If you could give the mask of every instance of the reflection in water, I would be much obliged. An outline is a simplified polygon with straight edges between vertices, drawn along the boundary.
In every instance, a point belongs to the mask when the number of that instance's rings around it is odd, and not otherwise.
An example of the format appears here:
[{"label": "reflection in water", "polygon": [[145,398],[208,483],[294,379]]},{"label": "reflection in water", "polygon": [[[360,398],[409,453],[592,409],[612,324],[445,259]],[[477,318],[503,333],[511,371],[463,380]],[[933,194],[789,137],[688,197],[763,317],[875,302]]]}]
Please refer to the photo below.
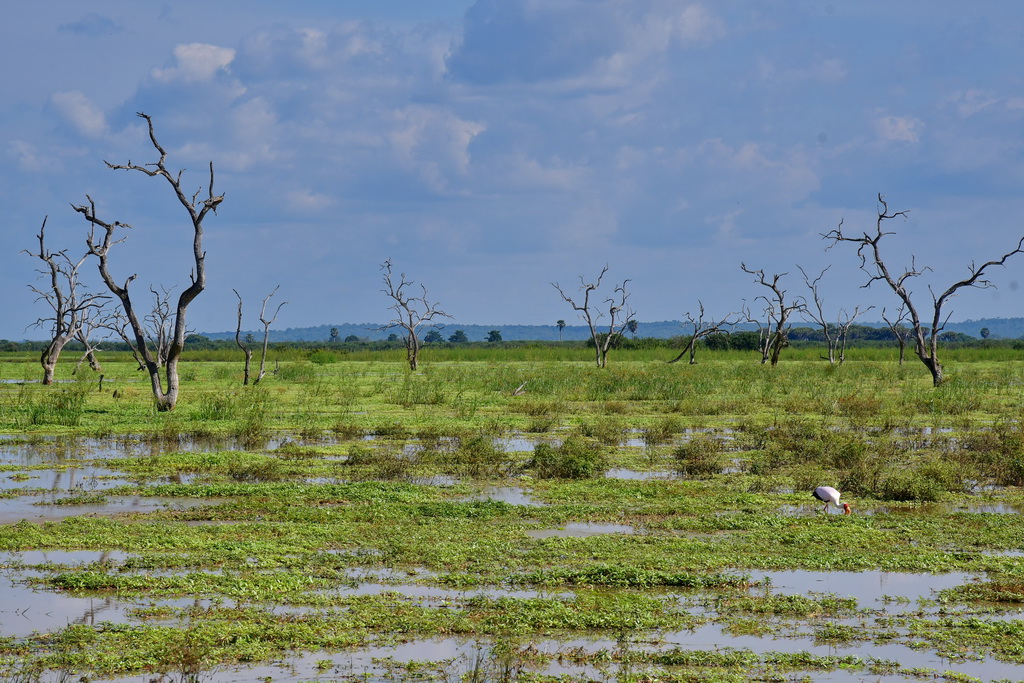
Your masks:
[{"label": "reflection in water", "polygon": [[495,487],[488,487],[477,493],[472,494],[463,499],[467,501],[492,501],[503,502],[513,505],[538,507],[545,506],[546,504],[536,500],[520,487],[506,486],[497,486]]},{"label": "reflection in water", "polygon": [[564,528],[554,529],[530,530],[526,531],[527,536],[538,539],[556,537],[586,537],[604,534],[635,534],[634,527],[626,525],[602,523],[569,523]]},{"label": "reflection in water", "polygon": [[[885,597],[905,602],[905,610],[919,609],[918,601],[932,598],[939,591],[979,580],[976,575],[961,573],[933,574],[917,574],[871,571],[860,572],[838,571],[750,571],[751,579],[760,582],[768,582],[772,594],[795,595],[806,595],[810,593],[833,594],[841,598],[856,598],[859,607],[879,608],[886,602]],[[889,612],[901,610],[899,605],[888,604],[885,608]]]},{"label": "reflection in water", "polygon": [[169,508],[184,509],[212,504],[217,501],[206,499],[132,496],[113,496],[106,498],[101,503],[73,505],[46,505],[52,500],[46,497],[30,496],[23,496],[16,498],[0,498],[0,524],[10,524],[25,520],[37,522],[57,521],[71,517],[89,515],[95,516],[122,513],[148,513]]}]

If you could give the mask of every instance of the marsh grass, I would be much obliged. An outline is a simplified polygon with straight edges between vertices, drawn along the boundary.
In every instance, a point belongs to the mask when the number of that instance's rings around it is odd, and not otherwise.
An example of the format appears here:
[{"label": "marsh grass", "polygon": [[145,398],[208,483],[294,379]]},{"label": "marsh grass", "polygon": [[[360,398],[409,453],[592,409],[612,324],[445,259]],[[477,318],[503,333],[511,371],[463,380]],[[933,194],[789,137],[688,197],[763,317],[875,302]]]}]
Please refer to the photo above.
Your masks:
[{"label": "marsh grass", "polygon": [[[13,553],[37,549],[121,550],[128,559],[82,567],[49,565],[38,572],[50,590],[145,601],[204,597],[209,607],[154,604],[131,613],[129,625],[62,625],[31,639],[0,641],[0,676],[12,672],[14,657],[40,670],[75,667],[80,675],[205,676],[224,662],[279,660],[297,652],[433,637],[461,637],[512,644],[494,662],[489,644],[469,672],[423,664],[436,676],[531,677],[534,654],[521,644],[546,639],[563,643],[556,656],[634,680],[788,680],[821,670],[876,671],[841,657],[737,651],[674,651],[657,642],[662,632],[714,623],[729,634],[814,633],[827,642],[911,642],[962,656],[1013,659],[1018,626],[979,619],[992,604],[1020,611],[1020,558],[1024,545],[1024,519],[1009,512],[955,512],[926,502],[1020,504],[1024,445],[1024,362],[946,359],[954,380],[936,392],[922,367],[896,367],[891,352],[856,353],[842,368],[825,368],[811,352],[795,348],[777,368],[762,367],[751,356],[707,354],[698,367],[667,366],[655,354],[616,353],[607,372],[594,369],[582,349],[524,350],[505,356],[492,349],[429,349],[420,374],[407,373],[400,354],[346,354],[320,366],[299,355],[281,358],[281,372],[252,387],[240,387],[238,358],[194,363],[177,412],[158,415],[132,363],[111,361],[106,391],[89,381],[76,423],[30,422],[34,404],[60,400],[78,385],[0,385],[0,432],[26,434],[16,442],[40,447],[44,461],[6,466],[10,476],[34,476],[33,470],[94,465],[123,472],[132,484],[116,489],[117,496],[188,498],[197,506],[0,525],[0,549]],[[749,569],[867,570],[992,573],[976,592],[959,592],[976,621],[887,614],[856,621],[857,605],[820,594],[793,598],[726,582]],[[160,442],[153,455],[89,459],[86,449],[50,440],[56,433]],[[853,516],[823,515],[808,491],[821,483],[837,486],[856,505]],[[494,441],[537,425],[551,434],[529,454],[507,453]],[[368,595],[334,590],[372,568],[397,590]],[[189,438],[202,434],[254,444],[243,451],[188,452]],[[581,649],[567,645],[581,638],[617,639],[624,633],[646,647]],[[585,524],[595,533],[538,538],[527,532]],[[75,491],[62,500],[101,504],[108,491]],[[403,595],[402,589],[457,589],[440,599]],[[489,486],[511,489],[513,503],[479,497]],[[636,470],[637,478],[602,478],[607,467]],[[396,675],[414,677],[417,667],[391,663]],[[21,361],[3,375],[32,375]],[[645,449],[624,444],[633,427]],[[611,524],[628,526],[630,533],[600,532]],[[683,426],[707,429],[709,433],[684,434]],[[288,443],[271,451],[270,436]],[[511,396],[525,380],[526,395]],[[684,475],[665,477],[666,465]]]}]

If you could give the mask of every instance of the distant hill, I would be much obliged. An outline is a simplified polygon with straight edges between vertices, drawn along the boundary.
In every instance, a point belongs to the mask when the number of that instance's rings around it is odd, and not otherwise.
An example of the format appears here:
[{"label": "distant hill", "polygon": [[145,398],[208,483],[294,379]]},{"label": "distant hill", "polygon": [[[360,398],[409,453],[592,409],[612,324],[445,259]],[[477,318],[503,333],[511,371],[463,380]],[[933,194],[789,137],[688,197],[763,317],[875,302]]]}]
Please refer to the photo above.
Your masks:
[{"label": "distant hill", "polygon": [[[560,333],[557,325],[473,325],[448,323],[440,331],[446,338],[456,330],[463,330],[470,341],[485,341],[491,330],[499,330],[504,341],[531,340],[543,341],[572,340],[584,340],[590,337],[589,329],[584,325],[567,325]],[[337,328],[341,340],[354,335],[360,339],[379,340],[385,339],[392,333],[400,334],[401,330],[378,331],[383,323],[338,324],[270,330],[270,341],[329,341],[331,328]],[[961,333],[980,338],[982,328],[988,328],[990,338],[1024,338],[1024,318],[988,318],[947,323],[945,331]],[[684,321],[669,321],[639,322],[636,337],[669,338],[688,334],[692,328]],[[234,339],[234,331],[224,332],[203,332],[199,333],[212,339]],[[865,326],[886,327],[885,322],[864,322]],[[745,324],[736,326],[740,329],[755,329],[752,325]],[[262,330],[251,330],[252,334],[262,339]],[[794,326],[813,327],[808,323],[797,321]]]}]

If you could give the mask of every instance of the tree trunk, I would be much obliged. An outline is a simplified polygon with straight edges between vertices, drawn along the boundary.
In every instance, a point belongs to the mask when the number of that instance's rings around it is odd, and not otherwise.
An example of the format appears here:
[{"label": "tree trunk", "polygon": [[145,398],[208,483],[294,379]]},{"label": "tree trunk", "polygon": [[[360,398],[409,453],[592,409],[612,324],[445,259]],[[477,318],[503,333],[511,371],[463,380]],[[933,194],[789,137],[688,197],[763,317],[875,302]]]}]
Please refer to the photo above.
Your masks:
[{"label": "tree trunk", "polygon": [[68,340],[63,340],[59,337],[49,342],[51,343],[41,352],[40,361],[44,372],[42,382],[43,385],[52,385],[55,377],[55,369],[62,350]]},{"label": "tree trunk", "polygon": [[938,359],[933,357],[926,357],[922,356],[921,359],[931,373],[933,381],[933,386],[937,387],[941,385],[944,379],[943,367]]}]

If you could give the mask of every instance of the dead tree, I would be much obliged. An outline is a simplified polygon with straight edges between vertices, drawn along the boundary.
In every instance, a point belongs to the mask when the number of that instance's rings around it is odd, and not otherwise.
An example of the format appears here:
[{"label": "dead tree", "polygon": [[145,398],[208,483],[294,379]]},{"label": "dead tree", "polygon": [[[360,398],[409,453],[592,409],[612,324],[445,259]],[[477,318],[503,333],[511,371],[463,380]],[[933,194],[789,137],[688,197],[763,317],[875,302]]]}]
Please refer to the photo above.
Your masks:
[{"label": "dead tree", "polygon": [[244,354],[244,370],[243,385],[248,386],[250,381],[252,350],[248,343],[243,343],[241,335],[241,331],[243,318],[243,300],[237,290],[232,289],[238,299],[237,316],[237,322],[235,339],[237,344]]},{"label": "dead tree", "polygon": [[267,319],[266,314],[266,310],[267,304],[279,288],[279,284],[263,301],[259,318],[264,327],[264,332],[261,353],[260,365],[258,373],[253,383],[255,386],[262,380],[266,373],[266,360],[269,342],[269,329],[275,320],[282,307],[289,302],[280,302],[274,312],[273,316]]},{"label": "dead tree", "polygon": [[954,283],[938,295],[929,287],[932,299],[932,319],[930,327],[924,324],[912,299],[912,292],[907,289],[908,281],[923,274],[930,268],[917,269],[915,259],[911,255],[911,266],[895,277],[890,271],[882,255],[879,245],[884,236],[895,233],[882,231],[884,223],[898,217],[906,218],[908,210],[890,212],[883,195],[879,193],[876,225],[873,233],[864,232],[861,236],[848,236],[844,234],[842,220],[836,229],[823,234],[823,238],[831,242],[828,249],[840,242],[851,242],[859,245],[857,253],[861,260],[861,267],[870,277],[862,287],[866,288],[876,281],[884,281],[897,296],[909,314],[914,341],[915,353],[930,372],[933,380],[933,386],[939,386],[944,379],[943,368],[938,355],[938,342],[940,333],[950,316],[943,317],[942,309],[946,302],[964,287],[990,288],[994,285],[982,277],[989,267],[1004,265],[1009,257],[1024,251],[1024,236],[1020,239],[1016,247],[997,259],[988,261],[979,266],[972,262],[968,268],[968,277]]},{"label": "dead tree", "polygon": [[[283,302],[278,305],[271,318],[266,319],[266,309],[269,301],[279,289],[279,284],[272,292],[263,299],[259,320],[264,326],[264,332],[259,371],[252,384],[257,385],[264,377],[266,373],[265,368],[269,342],[269,327],[275,320],[281,308],[289,302]],[[238,294],[237,290],[233,290],[239,299],[238,306],[237,325],[235,338],[237,344],[243,351],[245,355],[244,375],[243,384],[248,385],[250,381],[250,375],[252,350],[249,345],[251,334],[246,335],[246,345],[241,341],[242,313],[242,297]]]},{"label": "dead tree", "polygon": [[438,304],[429,301],[426,287],[421,284],[421,296],[414,296],[408,291],[416,282],[407,279],[404,273],[400,274],[397,284],[393,276],[391,259],[387,259],[382,265],[384,287],[383,292],[395,302],[389,307],[397,314],[393,320],[378,329],[382,331],[399,327],[405,331],[405,342],[408,362],[411,370],[415,371],[418,366],[418,356],[422,345],[418,335],[422,328],[442,328],[434,320],[440,317],[452,319],[452,316],[440,309]]},{"label": "dead tree", "polygon": [[106,295],[83,292],[78,271],[88,256],[88,251],[76,261],[67,255],[67,251],[51,252],[45,247],[45,229],[47,221],[45,216],[37,237],[39,244],[39,252],[35,253],[25,250],[25,253],[41,260],[46,266],[37,270],[47,281],[45,286],[28,285],[37,295],[37,301],[42,300],[52,309],[52,314],[38,319],[34,326],[42,327],[50,323],[50,339],[40,354],[40,362],[43,369],[43,385],[50,385],[54,382],[55,369],[61,353],[68,343],[81,336],[84,323],[109,299]]},{"label": "dead tree", "polygon": [[782,349],[788,346],[788,333],[791,326],[789,319],[792,314],[804,309],[805,303],[801,297],[790,303],[786,303],[786,290],[782,289],[779,282],[788,273],[774,274],[770,280],[762,269],[749,269],[741,262],[741,268],[744,272],[756,276],[755,282],[762,285],[771,290],[771,296],[760,296],[756,298],[764,300],[766,305],[765,312],[768,317],[768,325],[762,348],[762,363],[770,362],[771,366],[777,365]]},{"label": "dead tree", "polygon": [[904,362],[905,354],[906,341],[909,330],[904,324],[908,313],[905,305],[901,304],[897,310],[896,315],[893,320],[889,320],[886,316],[886,309],[882,308],[882,318],[886,323],[896,339],[898,344],[899,352],[898,364],[902,366]]},{"label": "dead tree", "polygon": [[[155,352],[155,356],[159,367],[165,367],[169,355],[173,336],[173,319],[170,303],[172,290],[162,287],[160,292],[150,286],[150,291],[153,296],[153,305],[151,310],[144,318],[147,324],[147,340]],[[186,330],[186,338],[190,331]]]},{"label": "dead tree", "polygon": [[625,280],[613,289],[613,296],[605,299],[604,304],[608,306],[607,310],[609,319],[607,332],[598,332],[597,322],[605,315],[603,311],[598,312],[592,309],[591,294],[599,288],[602,280],[610,266],[605,264],[594,283],[588,283],[580,276],[581,285],[580,290],[583,294],[582,303],[578,303],[571,297],[556,283],[552,283],[561,296],[579,315],[588,325],[595,350],[595,359],[598,367],[605,368],[609,351],[615,340],[634,318],[634,313],[627,303],[629,295],[626,288],[629,280]]},{"label": "dead tree", "polygon": [[813,307],[806,305],[800,311],[805,318],[815,323],[822,328],[827,347],[827,356],[823,358],[829,361],[830,365],[842,364],[845,360],[845,350],[849,329],[860,315],[872,309],[873,305],[861,311],[859,306],[854,307],[852,314],[848,313],[845,309],[840,309],[836,323],[829,322],[824,311],[824,301],[819,290],[819,283],[831,266],[825,267],[817,277],[812,280],[803,268],[798,265],[806,284],[812,295]]},{"label": "dead tree", "polygon": [[696,364],[695,356],[698,340],[711,335],[724,332],[728,334],[729,329],[739,321],[729,319],[735,313],[730,313],[720,320],[714,321],[704,321],[705,311],[702,301],[698,300],[700,312],[696,320],[690,312],[686,312],[686,317],[693,330],[687,345],[679,355],[672,360],[668,361],[669,364],[676,363],[689,354],[689,365]]},{"label": "dead tree", "polygon": [[101,316],[97,315],[98,311],[92,311],[89,315],[85,316],[82,321],[80,332],[76,336],[76,340],[83,345],[84,349],[83,353],[77,362],[72,374],[76,374],[82,363],[88,361],[90,367],[94,372],[101,373],[102,367],[96,355],[98,348],[98,343],[93,343],[91,338],[96,329],[102,327]]},{"label": "dead tree", "polygon": [[115,239],[117,229],[132,227],[118,221],[109,222],[97,217],[94,200],[87,195],[87,204],[73,207],[91,224],[87,240],[89,252],[98,258],[100,275],[107,287],[120,303],[142,362],[147,370],[158,411],[171,411],[176,405],[179,393],[178,365],[187,331],[186,316],[187,307],[204,290],[206,281],[205,254],[202,245],[204,220],[209,212],[215,212],[225,196],[214,194],[214,163],[209,163],[209,180],[206,198],[199,199],[202,188],[189,196],[182,186],[182,170],[173,175],[165,166],[167,153],[156,138],[152,118],[142,112],[137,115],[147,121],[150,141],[160,156],[156,162],[140,165],[129,162],[124,165],[105,163],[112,170],[136,171],[151,177],[162,177],[169,185],[191,221],[193,236],[192,247],[194,267],[190,275],[190,284],[179,294],[173,316],[173,326],[163,368],[167,384],[162,380],[160,359],[148,345],[144,320],[138,315],[129,291],[129,286],[138,274],[131,275],[120,285],[110,271],[110,249],[125,238]]}]

